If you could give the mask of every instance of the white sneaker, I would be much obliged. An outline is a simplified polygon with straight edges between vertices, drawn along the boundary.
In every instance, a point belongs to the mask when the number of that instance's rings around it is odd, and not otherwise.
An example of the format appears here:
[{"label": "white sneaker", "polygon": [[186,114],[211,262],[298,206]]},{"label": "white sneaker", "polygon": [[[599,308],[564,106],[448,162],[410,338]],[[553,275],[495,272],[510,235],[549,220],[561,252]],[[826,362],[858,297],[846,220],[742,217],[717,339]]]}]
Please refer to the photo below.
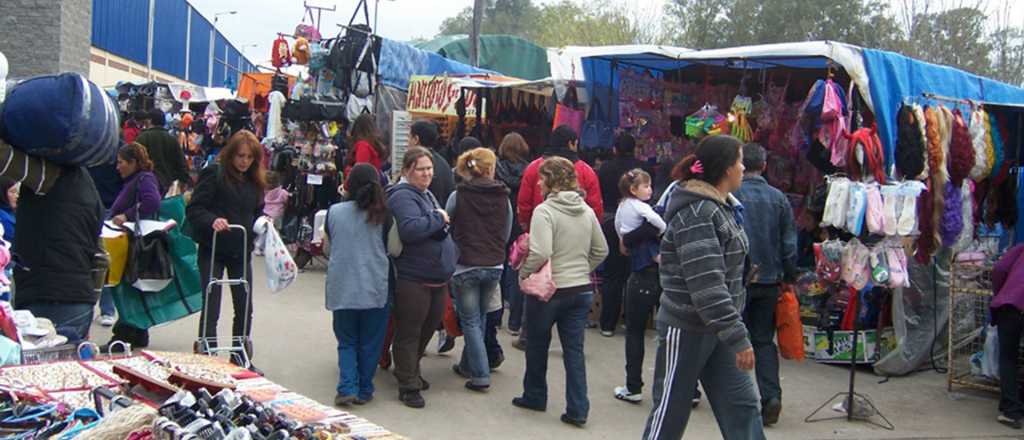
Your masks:
[{"label": "white sneaker", "polygon": [[627,387],[623,386],[619,386],[614,389],[614,395],[616,399],[632,403],[640,403],[642,400],[642,393],[630,393]]},{"label": "white sneaker", "polygon": [[115,324],[116,320],[117,319],[113,316],[109,315],[101,315],[99,319],[99,324],[104,327],[111,327]]}]

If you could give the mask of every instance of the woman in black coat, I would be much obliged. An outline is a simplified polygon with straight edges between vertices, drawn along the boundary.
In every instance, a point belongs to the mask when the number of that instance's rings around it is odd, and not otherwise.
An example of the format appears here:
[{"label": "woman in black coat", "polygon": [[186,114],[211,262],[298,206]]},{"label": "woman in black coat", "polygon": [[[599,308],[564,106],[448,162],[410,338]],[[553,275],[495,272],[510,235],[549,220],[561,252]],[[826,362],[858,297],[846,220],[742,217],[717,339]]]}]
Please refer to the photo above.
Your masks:
[{"label": "woman in black coat", "polygon": [[[218,156],[218,163],[202,170],[187,210],[187,219],[191,226],[193,239],[198,243],[198,262],[202,285],[205,290],[212,277],[224,279],[223,272],[227,269],[228,279],[246,278],[251,289],[252,283],[251,259],[245,258],[253,251],[253,225],[261,214],[265,185],[265,172],[262,165],[263,148],[255,136],[246,129],[232,136]],[[248,356],[252,355],[252,346],[248,339],[251,333],[252,309],[252,297],[242,285],[232,285],[231,290],[234,311],[233,336],[246,338],[244,347]],[[210,303],[204,305],[199,332],[201,338],[215,338],[221,303],[221,289],[218,284],[209,294]],[[231,356],[234,363],[245,366],[249,363],[235,353]],[[245,227],[245,238],[238,229],[228,229],[231,224]],[[218,234],[216,250],[212,249],[214,234]]]}]

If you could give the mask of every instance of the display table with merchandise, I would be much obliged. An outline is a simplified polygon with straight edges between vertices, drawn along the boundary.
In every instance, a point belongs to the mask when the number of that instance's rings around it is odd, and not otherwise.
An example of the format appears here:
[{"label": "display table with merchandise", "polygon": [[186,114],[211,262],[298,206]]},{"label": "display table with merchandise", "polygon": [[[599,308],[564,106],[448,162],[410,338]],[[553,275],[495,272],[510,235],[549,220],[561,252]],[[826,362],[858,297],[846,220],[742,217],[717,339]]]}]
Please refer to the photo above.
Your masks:
[{"label": "display table with merchandise", "polygon": [[0,389],[5,393],[0,399],[0,435],[9,438],[38,438],[45,433],[47,438],[66,438],[74,428],[85,438],[121,439],[165,438],[288,439],[399,439],[403,438],[359,416],[323,405],[258,375],[215,357],[183,353],[143,351],[135,355],[76,361],[67,361],[0,368]]}]

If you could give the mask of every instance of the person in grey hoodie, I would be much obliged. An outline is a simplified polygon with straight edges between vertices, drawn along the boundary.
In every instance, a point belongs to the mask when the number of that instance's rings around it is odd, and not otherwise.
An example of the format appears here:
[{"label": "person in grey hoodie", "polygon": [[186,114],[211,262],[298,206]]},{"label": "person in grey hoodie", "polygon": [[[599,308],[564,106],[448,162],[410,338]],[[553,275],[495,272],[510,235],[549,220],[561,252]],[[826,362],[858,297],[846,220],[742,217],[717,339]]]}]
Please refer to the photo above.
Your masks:
[{"label": "person in grey hoodie", "polygon": [[758,394],[747,371],[754,367],[754,355],[747,329],[740,318],[747,300],[744,286],[746,262],[749,246],[746,234],[736,219],[734,210],[727,196],[741,187],[743,175],[741,142],[735,137],[720,135],[707,137],[699,143],[694,154],[685,158],[677,166],[680,184],[675,188],[665,214],[668,226],[660,245],[661,256],[660,277],[663,293],[657,318],[659,344],[656,358],[653,409],[647,421],[644,436],[645,440],[680,439],[684,434],[691,411],[691,401],[699,377],[707,395],[724,439],[764,439]]},{"label": "person in grey hoodie", "polygon": [[402,252],[395,260],[397,278],[393,313],[396,325],[393,346],[394,372],[399,384],[399,399],[411,408],[422,408],[426,403],[419,392],[430,387],[420,375],[420,360],[433,333],[442,320],[449,291],[449,282],[455,270],[458,251],[449,233],[449,216],[428,189],[433,177],[433,164],[430,151],[418,146],[407,149],[403,159],[402,170],[404,181],[388,189],[388,207],[395,217],[395,226],[402,244]]},{"label": "person in grey hoodie", "polygon": [[530,410],[545,411],[547,402],[547,389],[546,374],[552,327],[557,324],[566,376],[566,412],[561,417],[562,422],[580,427],[585,424],[589,412],[584,351],[584,333],[593,295],[590,274],[607,256],[608,248],[597,217],[579,192],[574,163],[566,159],[557,156],[546,159],[539,167],[540,189],[545,199],[533,212],[530,225],[529,255],[520,270],[520,278],[526,278],[540,270],[544,264],[550,263],[551,276],[558,289],[546,303],[534,296],[526,296],[526,324],[529,335],[526,350],[526,367],[523,396],[513,399],[513,405]]}]

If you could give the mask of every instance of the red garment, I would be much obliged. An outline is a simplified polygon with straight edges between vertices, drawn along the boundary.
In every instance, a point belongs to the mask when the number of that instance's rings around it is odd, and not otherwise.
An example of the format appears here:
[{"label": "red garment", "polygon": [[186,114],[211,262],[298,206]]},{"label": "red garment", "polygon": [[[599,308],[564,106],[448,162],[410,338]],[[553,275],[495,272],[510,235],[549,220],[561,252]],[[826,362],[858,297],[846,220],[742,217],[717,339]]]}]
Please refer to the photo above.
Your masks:
[{"label": "red garment", "polygon": [[372,144],[364,140],[357,140],[354,145],[354,157],[355,159],[352,165],[359,163],[368,163],[374,166],[379,171],[382,167],[380,156]]},{"label": "red garment", "polygon": [[[517,203],[519,220],[524,230],[528,231],[534,209],[544,201],[539,185],[539,168],[545,158],[538,158],[528,165],[523,175],[518,196]],[[598,177],[592,168],[581,159],[574,162],[579,187],[584,193],[586,202],[594,212],[599,222],[603,216],[603,204]]]},{"label": "red garment", "polygon": [[854,328],[855,320],[857,316],[859,308],[859,293],[854,287],[848,287],[849,295],[849,300],[840,325],[841,330],[846,331],[852,331]]},{"label": "red garment", "polygon": [[141,131],[138,127],[129,127],[126,123],[123,129],[123,133],[124,139],[126,143],[133,143]]}]

